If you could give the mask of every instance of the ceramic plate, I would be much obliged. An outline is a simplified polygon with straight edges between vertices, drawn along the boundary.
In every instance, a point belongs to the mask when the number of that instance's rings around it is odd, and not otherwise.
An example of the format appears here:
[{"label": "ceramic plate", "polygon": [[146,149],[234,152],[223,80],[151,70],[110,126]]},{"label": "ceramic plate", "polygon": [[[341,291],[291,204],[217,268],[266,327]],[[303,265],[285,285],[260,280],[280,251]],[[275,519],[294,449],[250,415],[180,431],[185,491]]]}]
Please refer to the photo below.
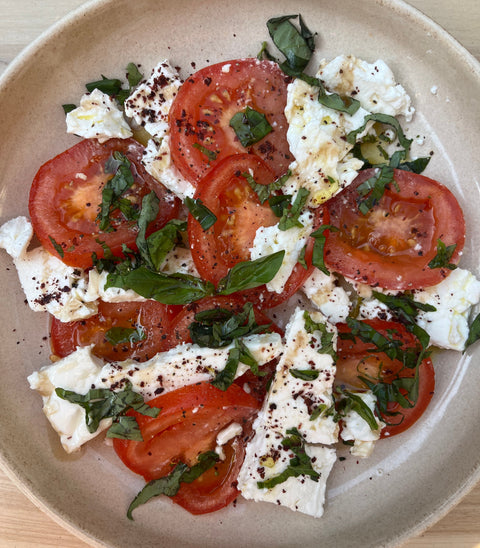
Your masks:
[{"label": "ceramic plate", "polygon": [[[240,500],[235,506],[207,516],[195,517],[159,498],[137,510],[134,523],[124,517],[129,502],[144,483],[119,464],[112,449],[97,439],[76,456],[65,455],[42,413],[39,395],[30,391],[25,377],[49,361],[48,318],[27,309],[12,264],[4,252],[0,254],[2,301],[0,317],[4,335],[0,347],[2,369],[0,431],[2,462],[43,507],[87,540],[117,547],[182,546],[273,546],[354,546],[392,545],[423,529],[441,516],[480,477],[480,407],[478,403],[479,367],[468,367],[480,350],[462,355],[448,351],[434,356],[437,374],[437,389],[431,406],[421,422],[401,436],[378,444],[372,458],[359,462],[352,457],[338,463],[330,479],[325,515],[318,520],[268,504],[254,504]],[[301,12],[309,27],[317,32],[317,57],[329,57],[351,52],[372,62],[381,56],[413,98],[417,113],[408,135],[421,136],[425,143],[413,150],[416,155],[435,154],[426,174],[444,181],[456,194],[466,215],[468,237],[461,265],[479,274],[480,233],[475,231],[480,203],[480,157],[472,144],[473,128],[479,128],[480,69],[478,63],[441,29],[409,6],[392,0],[263,0],[192,2],[188,0],[107,0],[89,4],[49,32],[7,70],[0,89],[3,137],[0,152],[0,221],[26,213],[29,186],[38,166],[78,140],[66,135],[62,103],[77,103],[85,83],[104,75],[122,75],[127,62],[136,61],[146,70],[167,56],[187,74],[192,67],[257,53],[260,43],[268,38],[265,21],[272,16]]]}]

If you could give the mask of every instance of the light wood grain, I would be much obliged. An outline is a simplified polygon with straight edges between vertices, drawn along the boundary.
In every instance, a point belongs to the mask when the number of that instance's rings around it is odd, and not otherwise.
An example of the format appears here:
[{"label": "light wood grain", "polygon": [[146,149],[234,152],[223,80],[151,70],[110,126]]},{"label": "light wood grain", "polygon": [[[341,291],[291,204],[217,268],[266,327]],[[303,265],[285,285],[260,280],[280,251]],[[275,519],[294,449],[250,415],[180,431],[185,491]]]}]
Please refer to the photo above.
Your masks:
[{"label": "light wood grain", "polygon": [[[0,548],[51,548],[55,547],[72,548],[84,548],[88,545],[71,534],[36,507],[14,484],[0,469]],[[85,2],[81,0],[0,0],[0,73],[4,70],[17,54],[28,44],[38,37],[40,33],[66,14]],[[467,548],[480,548],[480,484],[468,495],[445,517],[421,536],[406,543],[404,548],[440,548],[444,547]],[[480,60],[480,0],[410,0],[411,4],[417,7],[445,28]]]}]

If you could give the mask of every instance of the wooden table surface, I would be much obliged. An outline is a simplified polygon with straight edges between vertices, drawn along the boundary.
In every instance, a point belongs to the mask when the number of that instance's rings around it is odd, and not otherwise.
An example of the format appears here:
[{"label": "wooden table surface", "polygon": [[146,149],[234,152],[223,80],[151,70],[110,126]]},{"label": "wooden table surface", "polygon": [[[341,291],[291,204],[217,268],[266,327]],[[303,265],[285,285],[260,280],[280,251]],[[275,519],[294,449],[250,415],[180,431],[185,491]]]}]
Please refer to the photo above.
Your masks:
[{"label": "wooden table surface", "polygon": [[[73,536],[35,506],[0,469],[0,547],[15,548],[39,547],[85,548],[87,544]],[[0,0],[0,74],[19,52],[46,29],[66,14],[85,2],[82,0]],[[404,548],[448,547],[463,548],[480,548],[480,484],[450,512],[450,513],[421,536],[408,542]],[[417,7],[441,25],[463,44],[473,55],[480,59],[480,0],[410,0],[411,4]]]}]

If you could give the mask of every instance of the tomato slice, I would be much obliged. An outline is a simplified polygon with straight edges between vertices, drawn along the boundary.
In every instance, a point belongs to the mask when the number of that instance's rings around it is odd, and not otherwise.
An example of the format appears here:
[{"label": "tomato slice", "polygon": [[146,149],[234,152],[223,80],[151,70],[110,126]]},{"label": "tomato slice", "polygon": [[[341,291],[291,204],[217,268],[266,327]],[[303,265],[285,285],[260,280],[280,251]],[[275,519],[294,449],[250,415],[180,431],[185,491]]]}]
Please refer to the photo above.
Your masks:
[{"label": "tomato slice", "polygon": [[[352,330],[345,324],[337,324],[339,335],[337,346],[337,358],[335,383],[354,389],[367,389],[366,385],[357,377],[362,376],[373,382],[382,382],[390,385],[395,379],[415,376],[415,369],[406,368],[401,361],[389,358],[386,354],[379,352],[373,343],[366,343],[357,338],[353,341],[348,339],[342,339],[340,334],[349,334]],[[389,437],[399,434],[412,426],[421,416],[428,406],[434,393],[435,383],[434,368],[431,360],[426,357],[419,366],[419,384],[418,397],[413,407],[403,408],[398,402],[390,402],[387,407],[387,414],[381,416],[386,425],[382,430],[381,438]],[[401,324],[397,322],[380,320],[368,320],[364,322],[383,335],[392,334],[393,338],[400,341],[405,349],[416,347],[417,342],[414,336]]]},{"label": "tomato slice", "polygon": [[327,203],[331,224],[339,228],[338,232],[331,231],[325,247],[325,262],[330,269],[358,282],[389,289],[401,290],[416,289],[435,285],[444,279],[451,271],[446,268],[431,268],[427,265],[437,254],[437,241],[441,240],[446,246],[457,244],[450,262],[458,263],[464,245],[465,237],[465,224],[461,208],[451,191],[438,182],[424,176],[401,170],[395,170],[394,177],[399,192],[392,183],[378,203],[364,215],[359,211],[358,204],[360,199],[357,189],[365,181],[374,175],[374,169],[362,171],[352,184]]},{"label": "tomato slice", "polygon": [[[252,152],[262,158],[278,177],[286,172],[293,158],[290,153],[286,137],[287,123],[284,113],[286,102],[288,77],[281,71],[276,63],[249,58],[224,62],[206,67],[185,80],[173,103],[169,115],[172,160],[183,176],[195,185],[215,166],[228,156],[239,153]],[[247,150],[240,142],[229,124],[232,117],[238,112],[243,111],[247,106],[265,115],[267,120],[274,130]],[[202,146],[216,155],[215,159],[209,158],[201,148]]]},{"label": "tomato slice", "polygon": [[103,247],[96,240],[106,243],[115,255],[121,255],[122,243],[134,250],[138,230],[135,221],[127,221],[119,211],[113,212],[112,217],[113,231],[99,232],[99,224],[96,219],[102,199],[102,189],[112,174],[105,172],[105,163],[115,151],[119,151],[129,159],[135,183],[124,195],[134,206],[140,207],[143,196],[154,190],[160,200],[160,210],[156,219],[149,228],[150,232],[157,230],[178,214],[179,202],[162,185],[157,182],[146,172],[141,163],[144,148],[132,139],[112,139],[102,144],[93,138],[80,142],[44,164],[37,173],[31,187],[29,201],[29,210],[34,230],[43,247],[57,257],[58,253],[52,240],[63,248],[63,262],[71,266],[86,268],[92,266],[92,252],[96,253],[99,258],[104,256]]},{"label": "tomato slice", "polygon": [[[93,344],[93,354],[108,361],[122,361],[129,358],[142,362],[151,358],[157,353],[168,349],[169,319],[169,306],[151,300],[139,302],[109,303],[99,301],[98,314],[84,320],[65,323],[53,318],[51,326],[51,342],[52,352],[59,357],[64,357],[72,353],[79,346],[87,346]],[[133,343],[128,342],[113,345],[105,339],[105,334],[113,327],[118,328],[136,329],[141,328],[146,338]]]},{"label": "tomato slice", "polygon": [[[239,154],[228,157],[221,162],[198,184],[195,197],[201,200],[216,216],[217,220],[211,228],[205,231],[193,217],[189,215],[188,226],[189,241],[195,265],[202,278],[217,284],[237,262],[250,260],[250,248],[252,247],[257,229],[262,226],[272,226],[279,220],[274,214],[267,202],[261,204],[256,193],[252,190],[247,181],[241,174],[246,172],[251,174],[258,184],[267,184],[273,181],[273,176],[271,172],[260,159],[251,154]],[[269,308],[282,303],[297,291],[312,271],[311,260],[313,241],[311,241],[304,257],[309,268],[297,264],[287,282],[284,290],[279,294],[268,291],[265,286],[239,293],[247,301],[257,303],[260,308]],[[326,221],[323,207],[316,210],[316,225]]]},{"label": "tomato slice", "polygon": [[[129,415],[135,416],[140,427],[144,441],[140,442],[128,440],[114,439],[114,448],[121,460],[134,472],[141,475],[148,481],[167,475],[175,464],[181,461],[190,466],[195,464],[200,453],[216,449],[216,435],[224,428],[233,422],[237,422],[245,426],[244,432],[249,432],[250,425],[261,404],[233,383],[226,391],[221,391],[209,383],[204,382],[180,388],[149,401],[148,405],[163,409],[156,419],[141,415],[134,411],[128,411]],[[172,499],[193,513],[202,513],[214,511],[230,503],[239,494],[236,485],[236,473],[243,460],[243,437],[235,445],[232,441],[226,455],[227,462],[218,466],[216,470],[190,484],[183,484],[178,494]]]}]

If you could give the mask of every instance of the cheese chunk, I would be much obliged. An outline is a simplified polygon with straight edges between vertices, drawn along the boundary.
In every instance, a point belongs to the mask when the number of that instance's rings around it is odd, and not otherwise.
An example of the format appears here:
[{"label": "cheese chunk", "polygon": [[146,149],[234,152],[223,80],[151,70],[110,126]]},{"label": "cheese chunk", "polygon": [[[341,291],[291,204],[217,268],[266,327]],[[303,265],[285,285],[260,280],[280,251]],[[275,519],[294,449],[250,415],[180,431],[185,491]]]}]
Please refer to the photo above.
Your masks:
[{"label": "cheese chunk", "polygon": [[320,270],[316,268],[303,284],[302,291],[315,307],[322,312],[329,322],[334,324],[345,322],[350,310],[351,305],[348,293],[341,287],[337,285],[337,279],[334,274],[327,275]]},{"label": "cheese chunk", "polygon": [[[275,376],[262,408],[253,426],[255,435],[247,445],[245,459],[238,477],[238,487],[246,499],[277,503],[316,517],[322,516],[327,478],[336,458],[334,449],[315,444],[336,442],[338,438],[338,426],[331,416],[322,411],[315,420],[310,420],[312,413],[321,406],[326,411],[333,403],[332,390],[335,368],[332,356],[322,352],[322,333],[319,329],[308,333],[305,323],[304,311],[297,307],[286,328],[284,352],[277,366]],[[284,447],[282,443],[292,429],[296,429],[306,442],[305,451],[311,458],[312,467],[321,475],[317,482],[306,474],[291,478],[271,488],[259,488],[257,482],[276,477],[285,471],[294,455],[291,450]],[[327,326],[323,317],[319,312],[313,312],[309,315],[313,321],[325,325],[326,332],[334,335],[332,342],[334,348],[336,332],[334,326]],[[307,381],[297,377],[303,370],[315,372]]]},{"label": "cheese chunk", "polygon": [[437,285],[421,290],[414,291],[414,299],[422,303],[433,305],[437,310],[433,312],[426,312],[420,311],[417,316],[416,321],[430,336],[430,343],[441,348],[457,350],[464,350],[469,331],[469,318],[473,307],[480,302],[480,281],[468,270],[457,268],[451,272],[449,276]]},{"label": "cheese chunk", "polygon": [[79,107],[66,114],[67,132],[85,138],[96,138],[100,144],[112,138],[120,138],[124,139],[132,136],[132,132],[122,113],[117,107],[114,101],[109,96],[98,89],[94,89],[91,93],[82,96]]},{"label": "cheese chunk", "polygon": [[[351,409],[342,420],[342,427],[340,436],[345,441],[353,441],[354,443],[350,450],[351,454],[358,457],[365,458],[369,457],[373,451],[375,442],[380,438],[381,430],[386,424],[376,418],[378,427],[376,430],[372,430],[367,422],[355,411]],[[371,391],[354,393],[362,399],[372,412],[374,411],[377,399]]]},{"label": "cheese chunk", "polygon": [[[116,391],[124,389],[127,381],[131,383],[133,390],[141,394],[145,400],[150,400],[160,394],[187,385],[210,380],[225,367],[229,351],[233,345],[218,349],[204,348],[194,344],[182,344],[166,352],[159,353],[149,360],[142,363],[131,360],[104,364],[101,360],[92,355],[91,347],[78,348],[74,353],[34,373],[28,377],[31,388],[39,391],[42,396],[44,405],[43,410],[53,427],[60,435],[62,445],[67,452],[75,451],[84,443],[97,435],[111,424],[108,420],[102,421],[101,426],[95,433],[89,433],[85,424],[85,412],[81,407],[63,400],[56,395],[55,388],[60,387],[85,395],[90,388],[108,388]],[[243,341],[259,364],[264,364],[281,355],[283,348],[280,335],[273,333],[245,337]],[[240,364],[236,376],[242,375],[248,368],[245,364]]]}]

